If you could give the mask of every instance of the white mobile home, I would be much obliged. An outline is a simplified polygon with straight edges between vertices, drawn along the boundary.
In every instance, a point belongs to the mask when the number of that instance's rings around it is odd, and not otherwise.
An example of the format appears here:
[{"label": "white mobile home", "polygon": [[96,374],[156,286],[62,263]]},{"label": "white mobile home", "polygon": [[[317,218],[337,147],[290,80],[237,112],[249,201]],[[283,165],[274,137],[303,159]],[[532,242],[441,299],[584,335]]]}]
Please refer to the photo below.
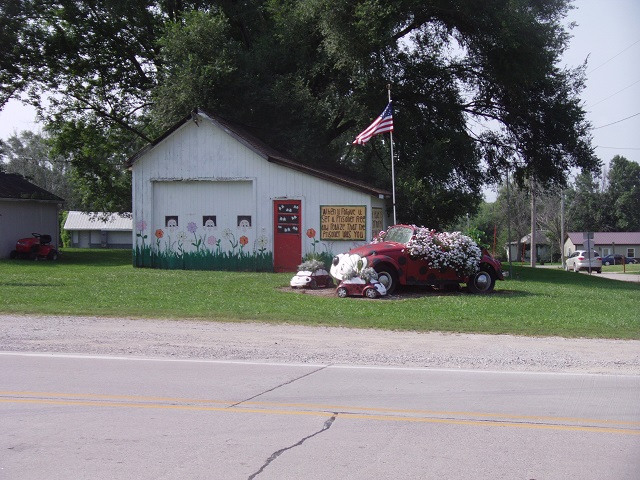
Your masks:
[{"label": "white mobile home", "polygon": [[388,207],[389,191],[376,188],[346,177],[307,166],[289,158],[272,149],[240,127],[202,110],[197,110],[129,160],[132,173],[135,265],[163,268],[294,271],[305,255],[314,253],[329,257],[370,240],[372,236],[389,225]]},{"label": "white mobile home", "polygon": [[71,246],[77,248],[97,248],[128,249],[132,249],[132,223],[131,214],[108,213],[102,212],[91,212],[69,211],[63,229],[69,232],[71,239]]}]

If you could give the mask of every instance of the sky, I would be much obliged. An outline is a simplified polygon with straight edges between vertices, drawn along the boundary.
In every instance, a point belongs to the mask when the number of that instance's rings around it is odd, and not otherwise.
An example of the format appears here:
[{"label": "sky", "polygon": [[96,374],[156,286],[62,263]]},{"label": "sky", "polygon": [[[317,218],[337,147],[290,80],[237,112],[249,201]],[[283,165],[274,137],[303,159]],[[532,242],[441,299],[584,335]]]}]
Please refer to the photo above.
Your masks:
[{"label": "sky", "polygon": [[[640,164],[640,0],[574,0],[574,8],[565,20],[565,25],[575,21],[578,25],[571,30],[573,37],[564,59],[564,65],[576,67],[588,59],[586,88],[581,95],[588,118],[594,128],[592,132],[596,155],[607,165],[616,154]],[[0,138],[4,139],[23,130],[39,131],[40,127],[35,121],[35,111],[17,101],[11,101],[0,113]],[[495,193],[488,191],[484,193],[488,201],[495,199]]]}]

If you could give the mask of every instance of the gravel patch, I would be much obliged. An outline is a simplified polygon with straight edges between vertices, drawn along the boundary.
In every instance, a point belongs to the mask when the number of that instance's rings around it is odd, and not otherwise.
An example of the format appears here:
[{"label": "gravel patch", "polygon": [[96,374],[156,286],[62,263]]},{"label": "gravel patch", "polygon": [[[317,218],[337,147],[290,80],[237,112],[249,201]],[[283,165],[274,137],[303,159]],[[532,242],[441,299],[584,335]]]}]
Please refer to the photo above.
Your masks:
[{"label": "gravel patch", "polygon": [[312,364],[391,366],[516,371],[562,372],[640,375],[640,340],[567,339],[556,337],[535,338],[504,335],[474,335],[470,334],[399,332],[331,327],[314,327],[252,323],[229,323],[205,321],[53,316],[0,315],[0,352],[28,352],[203,359]]}]

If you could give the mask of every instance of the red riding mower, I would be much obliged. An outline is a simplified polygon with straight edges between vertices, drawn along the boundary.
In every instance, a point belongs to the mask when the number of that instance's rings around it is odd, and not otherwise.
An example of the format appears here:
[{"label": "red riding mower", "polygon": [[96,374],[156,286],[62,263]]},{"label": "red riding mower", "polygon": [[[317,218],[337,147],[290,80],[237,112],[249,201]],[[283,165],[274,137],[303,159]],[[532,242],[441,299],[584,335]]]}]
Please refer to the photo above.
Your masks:
[{"label": "red riding mower", "polygon": [[16,242],[16,249],[10,252],[10,258],[26,258],[36,260],[40,259],[57,260],[59,253],[51,244],[52,238],[50,235],[36,233],[32,233],[32,237],[21,239]]}]

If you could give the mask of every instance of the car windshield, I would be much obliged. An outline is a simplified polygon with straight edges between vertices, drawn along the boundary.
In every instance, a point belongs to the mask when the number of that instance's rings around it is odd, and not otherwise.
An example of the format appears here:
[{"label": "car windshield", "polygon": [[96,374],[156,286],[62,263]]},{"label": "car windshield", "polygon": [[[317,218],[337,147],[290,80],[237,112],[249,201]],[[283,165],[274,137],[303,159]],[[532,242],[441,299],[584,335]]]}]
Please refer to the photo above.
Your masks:
[{"label": "car windshield", "polygon": [[384,237],[384,241],[401,243],[404,244],[408,243],[414,233],[413,228],[404,226],[396,226],[389,228]]}]

